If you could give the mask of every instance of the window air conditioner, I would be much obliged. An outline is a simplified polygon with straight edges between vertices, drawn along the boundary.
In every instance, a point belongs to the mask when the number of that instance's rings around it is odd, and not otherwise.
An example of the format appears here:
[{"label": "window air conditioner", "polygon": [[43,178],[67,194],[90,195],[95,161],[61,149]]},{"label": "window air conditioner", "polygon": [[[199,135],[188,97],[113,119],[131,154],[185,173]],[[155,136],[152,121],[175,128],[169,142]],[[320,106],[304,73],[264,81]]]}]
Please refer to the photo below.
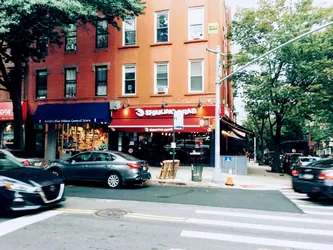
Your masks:
[{"label": "window air conditioner", "polygon": [[111,111],[115,111],[120,109],[120,101],[118,100],[114,100],[110,101],[110,109]]},{"label": "window air conditioner", "polygon": [[76,45],[74,44],[67,44],[66,46],[66,50],[69,51],[75,51],[76,49]]},{"label": "window air conditioner", "polygon": [[157,89],[157,93],[160,94],[167,93],[167,87],[163,86],[158,86]]}]

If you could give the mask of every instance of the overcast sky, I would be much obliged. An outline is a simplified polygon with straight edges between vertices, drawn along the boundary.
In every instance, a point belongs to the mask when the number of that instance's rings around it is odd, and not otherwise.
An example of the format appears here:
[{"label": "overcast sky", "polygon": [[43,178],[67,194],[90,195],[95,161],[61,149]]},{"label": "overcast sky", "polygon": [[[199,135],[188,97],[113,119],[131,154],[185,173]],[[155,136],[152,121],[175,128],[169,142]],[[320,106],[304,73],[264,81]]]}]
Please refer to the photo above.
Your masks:
[{"label": "overcast sky", "polygon": [[[231,7],[232,14],[236,13],[237,7],[246,8],[256,7],[256,2],[257,4],[258,0],[226,0],[226,4]],[[235,106],[236,110],[239,114],[237,121],[237,122],[241,124],[245,119],[245,116],[243,104],[243,100],[240,98],[235,98],[234,103],[235,101]],[[333,0],[314,0],[314,3],[317,5],[327,5],[332,4]],[[234,48],[231,50],[235,51],[238,50]]]}]

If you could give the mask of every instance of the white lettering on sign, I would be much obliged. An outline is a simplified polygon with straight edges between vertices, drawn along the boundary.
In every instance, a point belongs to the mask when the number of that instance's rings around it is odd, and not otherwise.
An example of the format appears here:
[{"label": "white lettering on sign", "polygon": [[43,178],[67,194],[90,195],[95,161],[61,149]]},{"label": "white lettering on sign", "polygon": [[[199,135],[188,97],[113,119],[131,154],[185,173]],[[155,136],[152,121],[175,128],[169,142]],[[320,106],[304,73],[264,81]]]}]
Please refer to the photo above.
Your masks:
[{"label": "white lettering on sign", "polygon": [[11,109],[0,109],[0,115],[5,115],[10,116],[11,114]]},{"label": "white lettering on sign", "polygon": [[[135,108],[136,114],[136,115],[140,117],[147,116],[154,116],[169,115],[173,115],[174,112],[178,110],[174,109],[167,109],[149,110],[145,110],[138,108],[136,110]],[[187,109],[181,109],[181,110],[184,114],[185,115],[193,114],[197,114],[197,109],[195,108],[189,108]]]}]

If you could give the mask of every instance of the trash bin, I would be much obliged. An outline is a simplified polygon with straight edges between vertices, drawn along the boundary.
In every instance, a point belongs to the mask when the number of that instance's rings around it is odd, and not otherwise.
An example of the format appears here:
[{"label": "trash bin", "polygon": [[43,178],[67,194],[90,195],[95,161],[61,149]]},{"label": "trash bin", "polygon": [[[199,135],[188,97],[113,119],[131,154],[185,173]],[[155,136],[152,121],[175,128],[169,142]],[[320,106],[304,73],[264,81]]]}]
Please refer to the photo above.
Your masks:
[{"label": "trash bin", "polygon": [[202,180],[203,166],[198,164],[197,165],[193,165],[192,163],[191,167],[192,173],[192,181],[199,182],[203,181]]}]

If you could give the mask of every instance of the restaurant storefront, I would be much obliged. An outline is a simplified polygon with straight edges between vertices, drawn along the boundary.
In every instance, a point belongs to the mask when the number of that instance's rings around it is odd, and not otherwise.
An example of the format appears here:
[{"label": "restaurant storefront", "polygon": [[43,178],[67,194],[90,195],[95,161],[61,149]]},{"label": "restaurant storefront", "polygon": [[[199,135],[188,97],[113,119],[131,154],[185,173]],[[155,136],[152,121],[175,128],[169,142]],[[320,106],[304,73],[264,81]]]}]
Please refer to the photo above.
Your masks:
[{"label": "restaurant storefront", "polygon": [[[211,105],[197,107],[199,106],[167,106],[163,108],[159,106],[141,107],[128,107],[112,112],[112,121],[109,126],[111,129],[110,135],[112,143],[110,144],[111,149],[129,153],[139,158],[147,160],[152,165],[158,165],[162,160],[172,158],[170,146],[172,141],[173,125],[173,111],[182,110],[184,114],[184,129],[180,130],[175,130],[175,134],[177,145],[176,158],[180,160],[182,164],[190,164],[191,160],[188,153],[198,149],[198,144],[196,143],[199,139],[203,141],[205,152],[205,163],[210,164],[211,144],[214,142],[211,140],[214,127],[215,106]],[[220,110],[224,111],[223,106]],[[220,114],[223,116],[224,112]]]},{"label": "restaurant storefront", "polygon": [[[12,102],[0,102],[0,136],[1,142],[0,144],[1,148],[9,148],[13,147],[14,143],[14,120],[13,107]],[[25,124],[27,116],[27,104],[26,102],[22,102],[22,110],[23,120],[24,124]]]},{"label": "restaurant storefront", "polygon": [[36,125],[34,126],[42,127],[45,132],[44,142],[45,146],[45,157],[47,160],[60,159],[65,159],[80,151],[93,150],[104,150],[108,148],[108,125],[110,122],[110,114],[109,103],[80,103],[76,104],[47,104],[38,106],[32,120]]}]

